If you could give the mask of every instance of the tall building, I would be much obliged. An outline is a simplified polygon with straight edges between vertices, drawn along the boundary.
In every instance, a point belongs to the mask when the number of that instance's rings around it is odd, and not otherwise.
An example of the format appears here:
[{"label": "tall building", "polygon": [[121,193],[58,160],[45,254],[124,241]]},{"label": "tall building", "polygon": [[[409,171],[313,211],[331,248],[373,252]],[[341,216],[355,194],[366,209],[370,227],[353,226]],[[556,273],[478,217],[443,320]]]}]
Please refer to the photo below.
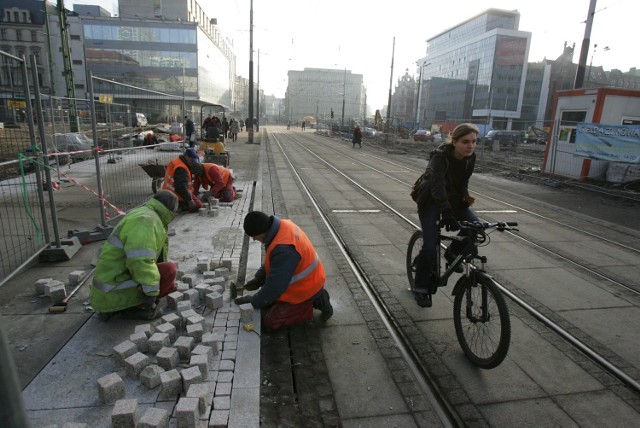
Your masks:
[{"label": "tall building", "polygon": [[[286,117],[293,123],[300,122],[306,117],[317,117],[321,122],[325,119],[330,120],[334,123],[349,126],[354,122],[363,123],[365,111],[365,88],[363,84],[363,76],[345,69],[341,70],[331,69],[306,68],[302,71],[290,70],[288,74],[288,84],[285,97],[286,111]],[[329,118],[332,110],[334,114],[333,119]]]},{"label": "tall building", "polygon": [[419,117],[421,125],[428,127],[438,123],[467,121],[492,124],[494,128],[511,129],[513,120],[520,118],[523,100],[531,33],[518,30],[520,14],[516,11],[489,9],[427,40],[426,56],[419,61],[420,67],[418,71],[422,73]]},{"label": "tall building", "polygon": [[399,78],[392,96],[391,109],[391,118],[393,126],[398,125],[410,129],[416,128],[416,97],[417,93],[416,88],[416,80],[409,74],[407,68],[404,75]]}]

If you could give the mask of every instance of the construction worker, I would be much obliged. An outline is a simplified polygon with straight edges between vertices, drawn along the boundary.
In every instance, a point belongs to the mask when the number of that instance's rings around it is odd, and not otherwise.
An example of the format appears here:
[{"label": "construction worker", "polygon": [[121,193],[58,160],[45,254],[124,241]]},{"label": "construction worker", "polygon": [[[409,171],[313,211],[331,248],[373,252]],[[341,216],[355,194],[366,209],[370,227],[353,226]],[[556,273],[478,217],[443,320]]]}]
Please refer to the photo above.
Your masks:
[{"label": "construction worker", "polygon": [[165,296],[175,290],[176,264],[168,261],[168,225],[174,218],[179,203],[176,195],[168,191],[159,191],[143,205],[130,211],[119,222],[104,245],[99,255],[89,297],[92,307],[105,321],[115,314],[121,314],[128,318],[154,319],[162,316],[162,310],[157,307],[158,299]]},{"label": "construction worker", "polygon": [[192,148],[187,148],[183,154],[169,162],[165,169],[165,174],[162,189],[173,192],[178,197],[180,210],[192,212],[197,212],[199,208],[203,208],[204,204],[199,199],[194,191],[192,178],[192,174],[197,176],[202,174],[202,167],[197,152]]},{"label": "construction worker", "polygon": [[244,289],[250,291],[261,288],[256,294],[239,297],[234,300],[237,305],[251,303],[254,308],[264,308],[263,325],[270,330],[275,330],[281,327],[309,321],[313,318],[313,309],[319,309],[321,313],[320,319],[323,324],[334,314],[328,291],[324,287],[326,276],[323,265],[307,235],[295,224],[290,220],[283,219],[257,211],[251,211],[245,217],[243,225],[246,234],[255,240],[265,244],[266,252],[264,264],[256,273],[254,278],[244,285]]},{"label": "construction worker", "polygon": [[223,202],[233,202],[236,196],[236,192],[233,185],[234,181],[233,175],[230,169],[213,163],[202,163],[202,175],[196,175],[194,179],[194,194],[198,195],[201,186],[211,196]]}]

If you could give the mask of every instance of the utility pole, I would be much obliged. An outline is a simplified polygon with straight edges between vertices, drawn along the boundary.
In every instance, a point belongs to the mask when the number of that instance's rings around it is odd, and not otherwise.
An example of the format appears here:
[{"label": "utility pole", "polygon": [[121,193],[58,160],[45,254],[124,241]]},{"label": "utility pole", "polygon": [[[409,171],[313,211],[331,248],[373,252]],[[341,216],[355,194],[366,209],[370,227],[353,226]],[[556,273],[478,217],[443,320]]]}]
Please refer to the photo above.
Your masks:
[{"label": "utility pole", "polygon": [[248,139],[248,144],[253,144],[254,140],[253,121],[254,114],[253,105],[253,0],[250,0],[250,54],[249,69],[249,73],[248,104],[248,117],[249,123],[247,123]]},{"label": "utility pole", "polygon": [[590,41],[590,37],[594,16],[595,14],[596,0],[590,0],[590,4],[588,14],[586,21],[585,33],[581,48],[579,60],[574,85],[574,89],[579,89],[583,87],[584,78],[586,65],[586,61],[588,56]]},{"label": "utility pole", "polygon": [[344,70],[343,85],[343,97],[342,104],[341,125],[341,130],[339,131],[343,132],[344,124],[345,105],[346,89],[346,66]]},{"label": "utility pole", "polygon": [[392,58],[391,63],[390,84],[388,98],[388,102],[386,120],[385,129],[385,133],[388,133],[389,131],[391,112],[392,91],[393,79],[393,75],[395,44],[395,35],[393,39]]},{"label": "utility pole", "polygon": [[75,97],[73,74],[71,59],[71,54],[69,44],[68,26],[65,8],[64,7],[64,0],[57,0],[57,9],[61,34],[62,54],[64,65],[64,71],[69,108],[70,130],[72,132],[79,132],[79,127]]},{"label": "utility pole", "polygon": [[259,90],[260,78],[260,49],[258,49],[257,75],[257,80],[256,101],[256,111],[257,109],[256,118],[257,118],[256,125],[256,131],[259,131],[260,117],[260,94]]}]

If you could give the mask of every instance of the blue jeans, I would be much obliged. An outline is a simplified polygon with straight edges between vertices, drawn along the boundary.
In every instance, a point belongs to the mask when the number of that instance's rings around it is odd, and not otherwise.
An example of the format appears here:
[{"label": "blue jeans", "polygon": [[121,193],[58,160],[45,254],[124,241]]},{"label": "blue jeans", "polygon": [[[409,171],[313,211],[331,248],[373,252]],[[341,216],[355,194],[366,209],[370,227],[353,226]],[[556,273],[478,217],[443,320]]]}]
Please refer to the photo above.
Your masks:
[{"label": "blue jeans", "polygon": [[[414,289],[426,291],[429,285],[430,273],[436,269],[437,263],[437,250],[439,229],[438,224],[440,217],[440,211],[439,207],[433,204],[429,204],[425,212],[418,213],[423,236],[423,246],[417,256],[417,263],[414,284]],[[469,208],[458,210],[453,212],[458,221],[479,221],[475,213]]]}]

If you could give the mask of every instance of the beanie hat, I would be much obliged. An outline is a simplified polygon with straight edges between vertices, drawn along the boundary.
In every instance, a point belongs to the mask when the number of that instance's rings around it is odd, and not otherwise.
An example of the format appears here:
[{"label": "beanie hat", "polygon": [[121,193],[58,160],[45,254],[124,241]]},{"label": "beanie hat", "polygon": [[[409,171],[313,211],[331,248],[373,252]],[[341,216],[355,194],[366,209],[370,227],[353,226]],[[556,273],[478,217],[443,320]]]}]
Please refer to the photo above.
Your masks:
[{"label": "beanie hat", "polygon": [[161,203],[168,209],[172,212],[176,212],[178,207],[178,199],[176,195],[172,192],[165,190],[161,190],[154,194],[153,198],[157,200]]},{"label": "beanie hat", "polygon": [[185,149],[184,156],[192,159],[197,162],[200,162],[199,156],[195,150],[191,148]]},{"label": "beanie hat", "polygon": [[259,235],[268,231],[270,227],[273,222],[273,217],[266,214],[260,211],[252,211],[247,214],[244,220],[243,226],[246,234],[253,237]]}]

